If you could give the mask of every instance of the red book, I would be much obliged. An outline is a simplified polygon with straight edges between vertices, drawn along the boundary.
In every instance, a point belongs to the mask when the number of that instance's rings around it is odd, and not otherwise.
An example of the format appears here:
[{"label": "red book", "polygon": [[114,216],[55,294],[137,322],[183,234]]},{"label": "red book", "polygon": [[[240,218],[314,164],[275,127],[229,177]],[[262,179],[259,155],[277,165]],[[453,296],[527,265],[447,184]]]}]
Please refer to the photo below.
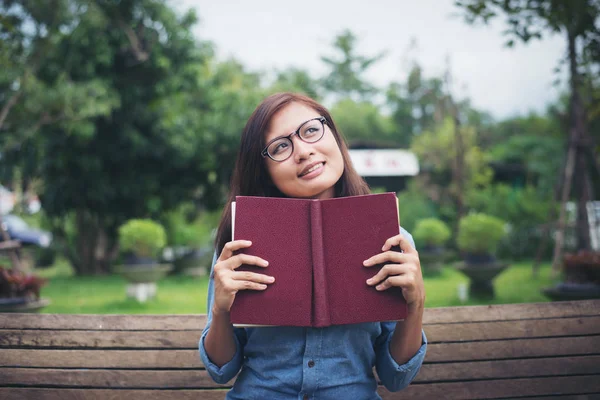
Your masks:
[{"label": "red book", "polygon": [[394,192],[319,200],[237,196],[233,210],[233,240],[252,240],[252,246],[240,251],[268,260],[269,266],[265,268],[242,264],[238,270],[246,270],[274,276],[276,280],[263,291],[244,290],[237,293],[230,314],[233,325],[265,325],[313,327],[368,322],[401,320],[407,316],[407,306],[400,289],[395,287],[381,292],[366,284],[366,280],[375,275],[383,265],[364,267],[363,261],[379,253],[386,240],[400,233],[397,198]]}]

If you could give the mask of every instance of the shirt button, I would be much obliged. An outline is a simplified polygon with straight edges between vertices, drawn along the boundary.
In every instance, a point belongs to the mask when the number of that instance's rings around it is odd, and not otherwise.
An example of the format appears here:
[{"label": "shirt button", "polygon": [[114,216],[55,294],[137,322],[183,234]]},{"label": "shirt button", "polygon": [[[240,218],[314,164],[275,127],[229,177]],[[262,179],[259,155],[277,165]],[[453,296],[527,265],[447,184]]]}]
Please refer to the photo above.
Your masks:
[{"label": "shirt button", "polygon": [[311,368],[313,368],[315,364],[316,363],[312,360],[311,359],[308,363],[308,367]]}]

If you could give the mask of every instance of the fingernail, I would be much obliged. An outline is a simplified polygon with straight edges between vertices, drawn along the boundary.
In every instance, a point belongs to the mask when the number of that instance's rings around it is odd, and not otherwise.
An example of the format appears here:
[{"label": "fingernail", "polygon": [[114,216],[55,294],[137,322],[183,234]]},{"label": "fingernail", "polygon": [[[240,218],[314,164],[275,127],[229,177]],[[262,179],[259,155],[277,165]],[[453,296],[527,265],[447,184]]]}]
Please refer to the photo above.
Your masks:
[{"label": "fingernail", "polygon": [[366,283],[370,285],[372,281],[371,277],[370,279],[366,280]]},{"label": "fingernail", "polygon": [[275,278],[271,276],[270,275],[267,279],[268,281],[272,283],[273,282],[275,281]]},{"label": "fingernail", "polygon": [[363,265],[367,266],[371,263],[370,262],[369,260],[365,260],[364,262],[363,260]]},{"label": "fingernail", "polygon": [[383,286],[382,285],[378,285],[377,287],[376,285],[376,290],[380,290],[379,291],[383,289]]},{"label": "fingernail", "polygon": [[265,260],[264,262],[263,260],[263,265],[266,266],[270,265],[269,264],[269,262]]}]

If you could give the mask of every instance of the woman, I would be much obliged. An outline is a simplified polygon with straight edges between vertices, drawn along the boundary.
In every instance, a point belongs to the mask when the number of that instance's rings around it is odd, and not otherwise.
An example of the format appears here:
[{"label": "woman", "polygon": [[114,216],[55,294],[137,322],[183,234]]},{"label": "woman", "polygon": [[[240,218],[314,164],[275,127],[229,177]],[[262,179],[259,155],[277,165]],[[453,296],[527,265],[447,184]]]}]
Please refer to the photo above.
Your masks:
[{"label": "woman", "polygon": [[[426,338],[421,328],[425,295],[419,259],[411,236],[401,228],[400,233],[383,243],[382,251],[364,262],[365,268],[380,263],[387,265],[366,282],[379,290],[386,290],[393,286],[400,287],[408,304],[408,317],[403,321],[333,326],[325,328],[274,327],[262,328],[234,328],[229,319],[229,311],[238,290],[266,290],[275,280],[268,275],[268,260],[242,254],[235,255],[237,250],[251,246],[250,242],[242,240],[231,241],[231,203],[237,195],[306,198],[327,198],[368,194],[369,188],[353,168],[346,145],[338,132],[328,111],[310,98],[293,93],[279,93],[268,97],[260,104],[249,119],[244,130],[230,192],[230,200],[224,210],[216,240],[216,248],[208,294],[208,321],[199,343],[201,357],[212,378],[219,383],[228,382],[240,371],[232,390],[227,395],[228,399],[258,398],[263,399],[379,399],[376,380],[373,373],[374,365],[381,381],[391,392],[407,387],[420,369],[426,350]],[[236,271],[242,263],[264,267],[264,274]],[[390,251],[392,246],[400,246],[403,252]]]}]

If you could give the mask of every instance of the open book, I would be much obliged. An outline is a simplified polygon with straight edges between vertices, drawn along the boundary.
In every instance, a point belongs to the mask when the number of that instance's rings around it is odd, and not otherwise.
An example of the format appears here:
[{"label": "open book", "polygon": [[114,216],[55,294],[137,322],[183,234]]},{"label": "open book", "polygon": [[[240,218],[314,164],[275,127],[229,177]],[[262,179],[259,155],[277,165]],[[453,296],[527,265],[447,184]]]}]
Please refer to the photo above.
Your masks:
[{"label": "open book", "polygon": [[394,192],[320,200],[238,196],[232,208],[233,240],[250,240],[254,244],[241,252],[261,257],[269,262],[267,269],[244,264],[237,270],[246,270],[274,276],[276,280],[263,291],[244,290],[237,293],[230,314],[232,323],[236,326],[268,325],[313,327],[368,322],[402,320],[407,314],[406,303],[399,288],[391,288],[381,292],[366,284],[366,280],[375,275],[383,265],[364,267],[362,262],[371,256],[381,253],[381,249],[387,239],[399,233],[398,202]]}]

